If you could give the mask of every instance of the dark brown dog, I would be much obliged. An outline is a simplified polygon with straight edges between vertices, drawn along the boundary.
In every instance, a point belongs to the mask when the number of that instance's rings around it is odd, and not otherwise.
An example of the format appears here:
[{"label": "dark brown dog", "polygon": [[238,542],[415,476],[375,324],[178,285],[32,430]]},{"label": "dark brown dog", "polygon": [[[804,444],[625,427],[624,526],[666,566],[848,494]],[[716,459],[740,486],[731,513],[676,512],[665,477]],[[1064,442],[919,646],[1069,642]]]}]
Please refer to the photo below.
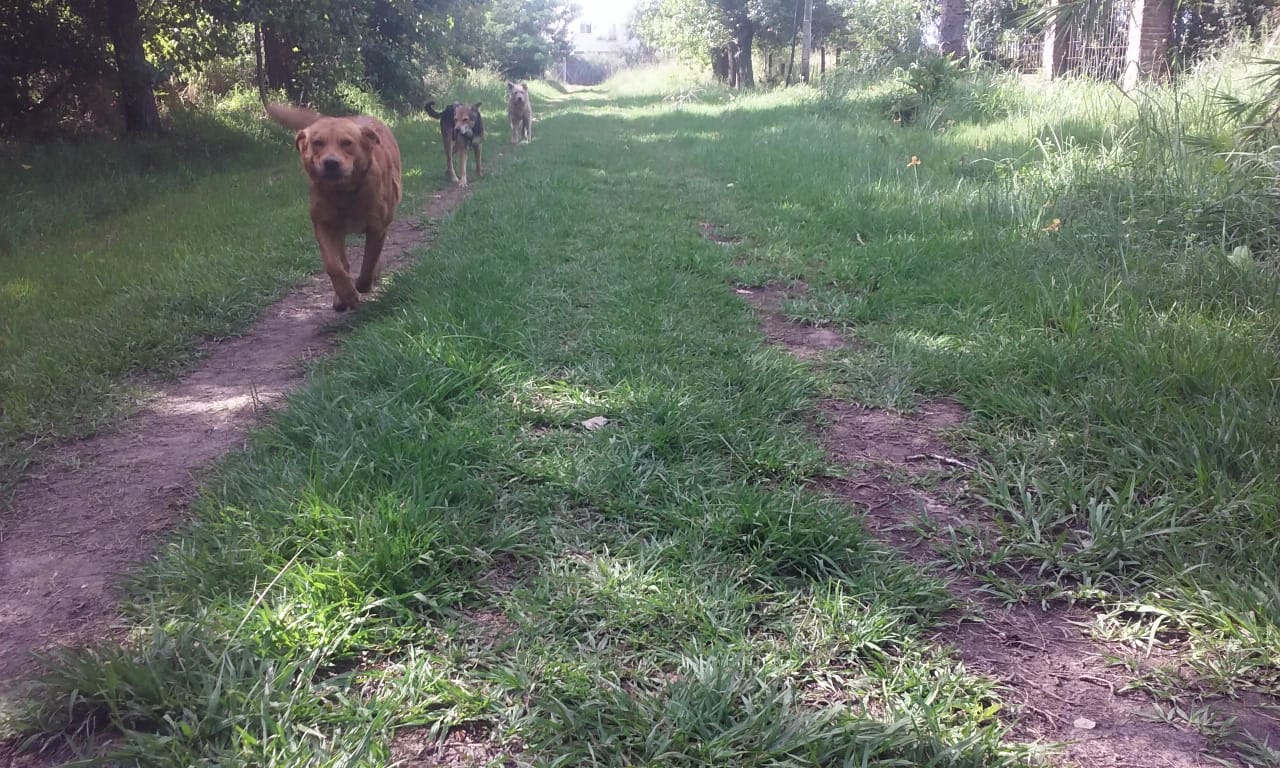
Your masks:
[{"label": "dark brown dog", "polygon": [[[327,117],[306,109],[277,104],[269,104],[264,107],[273,120],[297,131],[295,140],[309,184],[311,219],[326,273],[331,277],[336,297],[332,307],[337,311],[357,308],[359,294],[371,290],[387,231],[402,196],[401,159],[397,142],[388,127],[376,118],[365,116]],[[359,276],[353,287],[345,246],[345,235],[359,232],[365,235],[364,255]]]},{"label": "dark brown dog", "polygon": [[[446,159],[446,174],[449,179],[464,187],[468,186],[467,171],[467,152],[469,148],[474,153],[477,177],[482,176],[482,144],[484,136],[484,130],[479,101],[473,105],[454,103],[439,112],[434,109],[434,102],[427,102],[425,111],[433,118],[440,120],[442,137]],[[455,172],[454,155],[459,155],[460,175]]]},{"label": "dark brown dog", "polygon": [[508,95],[507,111],[511,129],[511,144],[517,144],[522,140],[531,141],[531,129],[533,118],[527,83],[523,82],[517,84],[507,81]]}]

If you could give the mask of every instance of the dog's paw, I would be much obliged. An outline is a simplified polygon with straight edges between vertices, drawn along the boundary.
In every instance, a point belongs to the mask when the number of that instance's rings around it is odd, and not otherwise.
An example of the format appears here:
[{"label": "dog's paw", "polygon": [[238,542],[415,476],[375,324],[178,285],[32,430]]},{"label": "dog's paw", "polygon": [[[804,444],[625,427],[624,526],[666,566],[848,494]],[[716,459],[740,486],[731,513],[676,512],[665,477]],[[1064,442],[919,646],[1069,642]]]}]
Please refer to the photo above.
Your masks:
[{"label": "dog's paw", "polygon": [[339,299],[334,301],[332,306],[334,311],[341,313],[347,311],[349,307],[345,302]]},{"label": "dog's paw", "polygon": [[373,279],[371,278],[367,280],[363,277],[360,277],[355,284],[356,289],[361,293],[369,293],[373,287]]}]

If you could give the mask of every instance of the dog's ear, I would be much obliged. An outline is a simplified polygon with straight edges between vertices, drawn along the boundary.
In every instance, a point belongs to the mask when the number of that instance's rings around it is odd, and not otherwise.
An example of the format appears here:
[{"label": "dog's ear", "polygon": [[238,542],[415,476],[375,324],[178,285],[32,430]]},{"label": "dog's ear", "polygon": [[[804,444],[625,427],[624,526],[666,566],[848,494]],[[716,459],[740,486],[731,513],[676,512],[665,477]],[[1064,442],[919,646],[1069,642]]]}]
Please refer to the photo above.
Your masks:
[{"label": "dog's ear", "polygon": [[305,128],[297,131],[295,138],[295,146],[299,152],[303,152],[307,138],[307,132]]},{"label": "dog's ear", "polygon": [[478,110],[479,110],[481,106],[481,102],[477,102],[473,105],[473,109]]},{"label": "dog's ear", "polygon": [[508,92],[509,92],[513,91],[516,87],[516,85],[510,81],[507,81],[506,86],[507,84]]},{"label": "dog's ear", "polygon": [[365,141],[374,145],[380,144],[380,139],[376,131],[371,127],[366,125],[361,127],[361,134]]},{"label": "dog's ear", "polygon": [[523,81],[519,84],[519,87],[527,92],[528,88],[528,86],[527,82]]}]

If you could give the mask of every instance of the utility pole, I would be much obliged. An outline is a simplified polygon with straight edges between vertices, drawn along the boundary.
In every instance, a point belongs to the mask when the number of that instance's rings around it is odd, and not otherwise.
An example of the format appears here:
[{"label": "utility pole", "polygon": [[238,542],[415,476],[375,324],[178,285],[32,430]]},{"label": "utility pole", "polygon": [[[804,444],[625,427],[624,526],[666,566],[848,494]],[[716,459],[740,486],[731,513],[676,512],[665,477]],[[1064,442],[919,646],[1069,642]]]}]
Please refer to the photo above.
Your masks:
[{"label": "utility pole", "polygon": [[813,0],[804,0],[804,10],[802,26],[803,43],[800,67],[800,76],[802,81],[808,83],[810,79],[810,64],[813,45],[812,20],[813,10]]}]

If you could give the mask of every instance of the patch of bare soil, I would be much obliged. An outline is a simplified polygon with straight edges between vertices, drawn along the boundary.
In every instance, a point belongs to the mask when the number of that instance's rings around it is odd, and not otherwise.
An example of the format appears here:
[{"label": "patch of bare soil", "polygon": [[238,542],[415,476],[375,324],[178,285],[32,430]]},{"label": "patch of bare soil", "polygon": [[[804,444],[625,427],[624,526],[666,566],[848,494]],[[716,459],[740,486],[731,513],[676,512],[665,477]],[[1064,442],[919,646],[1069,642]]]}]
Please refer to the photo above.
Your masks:
[{"label": "patch of bare soil", "polygon": [[769,343],[785,347],[794,356],[805,361],[819,360],[826,352],[849,347],[849,343],[837,332],[829,328],[812,326],[793,322],[779,309],[790,292],[806,290],[803,284],[796,283],[790,288],[778,285],[755,287],[739,287],[735,291],[758,311],[767,339]]},{"label": "patch of bare soil", "polygon": [[[1128,649],[1106,646],[1088,638],[1082,629],[1091,617],[1081,608],[1007,607],[983,590],[978,578],[945,572],[960,608],[939,629],[937,639],[951,645],[968,668],[999,681],[1014,712],[1006,714],[1015,740],[1064,745],[1054,758],[1057,766],[1099,767],[1174,768],[1221,765],[1207,757],[1209,745],[1200,734],[1148,719],[1152,701],[1140,691],[1122,691],[1129,678],[1119,668],[1107,665],[1104,656],[1124,657]],[[824,481],[825,489],[865,510],[863,520],[868,530],[924,567],[939,573],[947,568],[939,556],[947,541],[930,541],[929,530],[969,530],[981,535],[990,528],[979,507],[953,500],[967,497],[962,481],[949,477],[957,469],[967,469],[967,462],[952,455],[939,432],[962,423],[967,417],[961,405],[941,398],[924,404],[917,414],[905,415],[838,401],[825,401],[814,425],[831,459],[847,470],[845,476]],[[803,284],[737,290],[760,313],[766,337],[802,361],[817,361],[828,351],[851,345],[832,331],[836,338],[788,320],[779,310],[782,301],[805,290]],[[1146,664],[1165,662],[1148,658]]]},{"label": "patch of bare soil", "polygon": [[[249,429],[303,382],[306,361],[333,350],[332,290],[327,276],[319,273],[272,306],[241,336],[207,342],[201,364],[177,383],[156,388],[141,411],[113,430],[46,451],[15,487],[0,533],[0,690],[16,690],[18,681],[35,668],[32,652],[112,638],[117,599],[114,588],[123,575],[149,556],[159,536],[172,527],[196,492],[200,473],[220,457],[242,445]],[[430,241],[430,226],[414,215],[404,215],[394,223],[385,243],[381,267],[384,274],[406,265],[409,253]],[[466,191],[452,186],[435,194],[423,212],[428,222],[441,218],[462,203]],[[362,244],[350,248],[353,263],[361,260]]]},{"label": "patch of bare soil", "polygon": [[699,229],[704,238],[719,245],[730,246],[735,245],[742,242],[742,238],[728,233],[722,225],[712,222],[703,221],[699,225]]},{"label": "patch of bare soil", "polygon": [[505,743],[496,742],[487,728],[476,725],[465,725],[451,729],[443,739],[436,738],[428,728],[401,728],[392,742],[392,766],[399,768],[486,768],[493,766],[515,766],[516,762],[513,756],[523,751],[523,747],[518,741]]}]

